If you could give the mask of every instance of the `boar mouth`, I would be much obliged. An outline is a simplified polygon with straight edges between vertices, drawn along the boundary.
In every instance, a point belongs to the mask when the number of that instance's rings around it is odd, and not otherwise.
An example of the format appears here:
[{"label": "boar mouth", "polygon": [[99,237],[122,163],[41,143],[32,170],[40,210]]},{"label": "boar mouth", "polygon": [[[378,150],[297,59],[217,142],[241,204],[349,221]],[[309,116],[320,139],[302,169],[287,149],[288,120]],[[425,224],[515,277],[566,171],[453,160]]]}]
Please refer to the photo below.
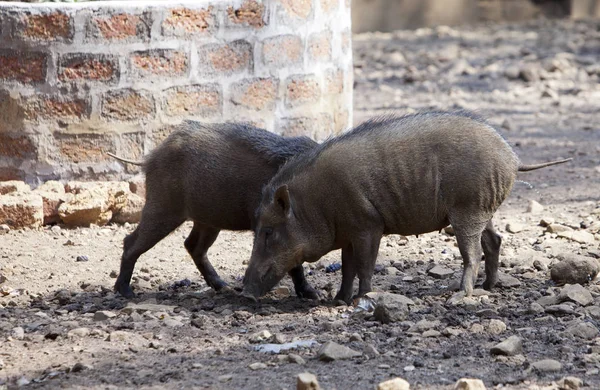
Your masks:
[{"label": "boar mouth", "polygon": [[259,275],[254,271],[250,276],[246,275],[244,279],[244,286],[241,295],[248,298],[256,300],[256,298],[262,297],[267,293],[281,280],[283,276],[275,275],[273,264],[264,272],[266,273]]}]

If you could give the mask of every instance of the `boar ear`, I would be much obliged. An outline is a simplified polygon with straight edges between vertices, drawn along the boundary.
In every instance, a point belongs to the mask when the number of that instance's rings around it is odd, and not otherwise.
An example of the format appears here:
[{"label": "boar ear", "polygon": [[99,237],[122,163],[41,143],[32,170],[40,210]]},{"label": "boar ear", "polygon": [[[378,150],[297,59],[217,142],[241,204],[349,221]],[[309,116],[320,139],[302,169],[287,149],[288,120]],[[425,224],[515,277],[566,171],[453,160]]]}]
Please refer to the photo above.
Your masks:
[{"label": "boar ear", "polygon": [[276,191],[274,195],[274,201],[281,209],[286,216],[290,210],[290,199],[289,190],[287,185],[281,185]]}]

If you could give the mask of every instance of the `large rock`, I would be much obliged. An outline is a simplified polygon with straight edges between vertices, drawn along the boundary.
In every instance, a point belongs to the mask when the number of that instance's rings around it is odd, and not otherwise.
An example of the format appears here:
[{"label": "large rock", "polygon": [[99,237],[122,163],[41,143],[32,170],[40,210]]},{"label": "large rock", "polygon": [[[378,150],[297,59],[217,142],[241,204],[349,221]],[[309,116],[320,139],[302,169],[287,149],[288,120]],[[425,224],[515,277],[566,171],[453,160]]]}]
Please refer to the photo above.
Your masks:
[{"label": "large rock", "polygon": [[25,183],[21,181],[0,181],[0,195],[4,195],[18,192],[25,193],[31,190],[30,186]]},{"label": "large rock", "polygon": [[143,207],[145,203],[145,199],[133,193],[127,194],[127,200],[125,206],[115,213],[111,221],[122,224],[127,222],[130,223],[139,223],[141,216]]},{"label": "large rock", "polygon": [[347,347],[336,343],[331,341],[329,341],[322,345],[317,354],[319,360],[328,362],[329,361],[348,359],[362,355],[360,352],[353,350]]},{"label": "large rock", "polygon": [[0,195],[0,225],[5,224],[12,228],[17,228],[29,227],[34,228],[42,226],[43,222],[43,201],[41,196],[30,192],[14,192],[7,195]]},{"label": "large rock", "polygon": [[410,388],[410,383],[405,380],[401,378],[398,377],[379,383],[377,387],[377,390],[409,390]]},{"label": "large rock", "polygon": [[125,182],[69,182],[65,187],[66,191],[74,194],[73,198],[69,201],[64,203],[59,206],[59,215],[62,221],[68,226],[88,226],[91,224],[104,225],[112,219],[114,213],[118,212],[127,204],[127,200],[129,193],[129,185]]},{"label": "large rock", "polygon": [[585,284],[594,279],[600,270],[600,267],[597,260],[595,259],[568,253],[570,254],[561,254],[556,257],[561,261],[554,265],[551,270],[551,277],[554,282],[561,285],[564,284]]},{"label": "large rock", "polygon": [[568,284],[564,286],[559,295],[560,302],[569,301],[575,302],[582,306],[586,306],[591,304],[594,300],[590,292],[579,284],[574,284],[572,285]]},{"label": "large rock", "polygon": [[374,315],[376,319],[382,323],[388,323],[402,321],[406,319],[409,313],[408,305],[414,304],[414,302],[405,296],[397,294],[385,293],[370,293],[366,295],[375,300],[375,304]]},{"label": "large rock", "polygon": [[589,322],[579,322],[567,328],[565,332],[573,336],[588,340],[592,340],[598,335],[599,331],[594,325]]},{"label": "large rock", "polygon": [[500,355],[513,356],[518,354],[522,352],[522,341],[520,337],[516,336],[512,336],[493,347],[492,347],[490,351],[492,355]]}]

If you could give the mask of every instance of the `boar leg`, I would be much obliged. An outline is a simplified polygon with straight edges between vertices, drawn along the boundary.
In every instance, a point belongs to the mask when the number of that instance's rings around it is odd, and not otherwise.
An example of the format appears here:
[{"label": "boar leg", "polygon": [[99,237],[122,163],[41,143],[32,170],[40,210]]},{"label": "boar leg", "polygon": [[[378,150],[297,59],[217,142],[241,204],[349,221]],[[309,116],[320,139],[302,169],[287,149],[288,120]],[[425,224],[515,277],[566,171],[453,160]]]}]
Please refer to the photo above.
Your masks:
[{"label": "boar leg", "polygon": [[302,265],[298,265],[288,272],[293,281],[296,294],[299,298],[318,299],[320,298],[318,291],[313,288],[308,282],[305,277],[304,270]]},{"label": "boar leg", "polygon": [[124,239],[123,253],[121,261],[120,272],[114,287],[115,291],[119,292],[123,296],[127,298],[132,298],[134,294],[131,288],[130,283],[135,265],[138,258],[179,226],[185,221],[185,217],[178,215],[167,210],[162,210],[156,213],[154,208],[147,205],[143,208],[142,217],[138,226],[135,231]]},{"label": "boar leg", "polygon": [[351,301],[353,290],[353,282],[356,275],[356,270],[354,261],[353,257],[353,248],[351,244],[348,244],[346,247],[342,248],[342,281],[340,289],[334,299],[343,301],[349,304]]},{"label": "boar leg", "polygon": [[372,284],[371,284],[379,248],[380,244],[381,236],[371,236],[361,240],[360,244],[355,245],[354,256],[355,260],[358,264],[357,275],[359,279],[359,290],[358,295],[359,297],[363,296],[372,290]]},{"label": "boar leg", "polygon": [[207,256],[207,252],[210,247],[215,241],[220,231],[219,229],[212,228],[194,221],[194,225],[189,235],[184,244],[186,249],[193,259],[195,264],[209,286],[218,291],[228,285],[220,277],[209,261]]},{"label": "boar leg", "polygon": [[482,234],[482,239],[481,241],[485,258],[486,279],[483,284],[483,288],[490,291],[496,284],[498,280],[499,253],[502,240],[501,236],[495,231],[492,221],[490,220],[486,226]]},{"label": "boar leg", "polygon": [[482,232],[485,225],[477,226],[477,229],[469,229],[465,231],[454,224],[459,250],[463,258],[463,274],[461,282],[461,289],[465,292],[466,296],[470,296],[473,290],[473,286],[477,278],[480,259],[481,261],[482,247],[481,241],[482,239]]}]

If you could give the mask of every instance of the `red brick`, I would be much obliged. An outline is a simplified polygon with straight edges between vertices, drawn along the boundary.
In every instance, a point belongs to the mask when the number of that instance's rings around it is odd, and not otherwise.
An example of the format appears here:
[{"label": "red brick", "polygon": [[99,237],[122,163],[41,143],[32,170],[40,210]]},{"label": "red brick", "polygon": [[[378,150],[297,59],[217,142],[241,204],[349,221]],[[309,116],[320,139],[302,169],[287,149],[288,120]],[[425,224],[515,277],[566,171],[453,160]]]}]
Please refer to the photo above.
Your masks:
[{"label": "red brick", "polygon": [[339,94],[343,92],[344,86],[344,71],[337,69],[333,70],[328,70],[326,73],[326,79],[325,94]]},{"label": "red brick", "polygon": [[131,55],[131,60],[133,71],[142,76],[154,75],[159,76],[180,76],[186,74],[188,69],[189,63],[188,57],[185,52],[174,50],[150,50],[148,51],[136,52]]},{"label": "red brick", "polygon": [[256,110],[273,109],[276,103],[278,92],[279,81],[277,79],[269,78],[259,78],[255,79],[246,79],[232,86],[232,102],[237,105]]},{"label": "red brick", "polygon": [[110,157],[106,155],[106,152],[111,152],[115,150],[114,140],[111,135],[101,134],[73,134],[55,133],[54,137],[60,153],[60,157],[74,163],[87,162],[99,162],[108,160]]},{"label": "red brick", "polygon": [[308,136],[314,139],[321,141],[333,134],[332,127],[333,120],[329,114],[322,113],[314,116],[308,116],[283,118],[279,126],[282,131],[282,135],[287,136]]},{"label": "red brick", "polygon": [[328,14],[334,13],[338,10],[339,6],[339,0],[320,0],[321,10],[322,8],[323,13]]},{"label": "red brick", "polygon": [[24,106],[24,117],[28,120],[53,120],[76,121],[84,118],[88,118],[90,113],[90,108],[89,101],[81,99],[72,99],[59,96],[37,95],[26,99]]},{"label": "red brick", "polygon": [[72,40],[74,32],[73,22],[71,16],[61,12],[55,12],[44,14],[37,14],[25,13],[18,15],[15,27],[16,34],[22,38],[35,40],[52,41],[62,40],[67,41]]},{"label": "red brick", "polygon": [[323,31],[323,32],[311,34],[309,38],[309,42],[308,49],[309,58],[313,61],[329,61],[331,58],[331,44],[332,36],[330,31]]},{"label": "red brick", "polygon": [[48,55],[37,52],[21,52],[14,50],[0,50],[0,80],[7,81],[16,81],[24,83],[44,83],[46,76],[46,67]]},{"label": "red brick", "polygon": [[299,19],[307,19],[311,15],[312,7],[312,0],[277,0],[282,6],[288,16]]},{"label": "red brick", "polygon": [[109,92],[103,96],[101,113],[103,117],[123,121],[146,119],[154,116],[155,110],[155,106],[153,98],[144,93],[137,92],[130,89],[123,89]]},{"label": "red brick", "polygon": [[196,115],[209,116],[221,113],[222,99],[220,88],[218,84],[211,84],[207,85],[198,85],[182,87],[174,87],[165,92],[164,111],[170,116],[179,116]]},{"label": "red brick", "polygon": [[103,16],[95,16],[91,18],[88,26],[87,35],[88,38],[100,38],[105,40],[114,41],[137,39],[144,41],[150,40],[150,28],[152,24],[150,13],[136,14],[120,13],[118,14]]},{"label": "red brick", "polygon": [[276,37],[265,39],[262,46],[262,56],[263,62],[266,66],[278,68],[279,67],[303,63],[303,54],[304,48],[302,40],[298,36],[290,35],[283,35]]},{"label": "red brick", "polygon": [[79,80],[94,81],[103,81],[101,82],[114,81],[118,76],[118,59],[113,56],[93,54],[78,54],[68,54],[60,57],[59,64],[58,77],[60,81],[75,81]]},{"label": "red brick", "polygon": [[318,80],[313,76],[292,76],[287,80],[286,89],[286,106],[290,107],[299,105],[310,102],[314,102],[320,98],[321,94],[321,89]]},{"label": "red brick", "polygon": [[208,74],[212,74],[216,73],[223,74],[229,74],[238,73],[243,71],[252,69],[253,64],[252,45],[246,41],[242,40],[238,40],[225,44],[211,44],[200,47],[199,52],[199,69],[201,73]]},{"label": "red brick", "polygon": [[37,158],[37,148],[34,141],[29,136],[23,135],[15,135],[4,133],[0,133],[0,157],[5,157],[18,159],[33,158]]},{"label": "red brick", "polygon": [[234,24],[247,26],[251,26],[259,29],[265,25],[265,6],[253,0],[243,2],[239,8],[235,9],[232,7],[228,7],[227,12],[229,21]]},{"label": "red brick", "polygon": [[168,15],[162,24],[162,33],[166,36],[186,36],[191,35],[206,34],[216,29],[217,25],[216,19],[214,13],[213,7],[211,6],[205,9],[195,9],[181,8],[173,9],[167,12]]}]

